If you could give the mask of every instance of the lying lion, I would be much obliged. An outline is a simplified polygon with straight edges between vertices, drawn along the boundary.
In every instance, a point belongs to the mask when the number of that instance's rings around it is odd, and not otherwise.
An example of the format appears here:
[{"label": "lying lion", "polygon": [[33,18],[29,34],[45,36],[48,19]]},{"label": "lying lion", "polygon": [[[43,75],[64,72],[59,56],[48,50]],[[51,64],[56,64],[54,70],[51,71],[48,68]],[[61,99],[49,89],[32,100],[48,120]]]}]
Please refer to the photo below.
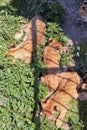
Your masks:
[{"label": "lying lion", "polygon": [[41,44],[43,44],[41,43],[45,40],[45,36],[44,34],[46,29],[45,24],[42,20],[40,16],[36,16],[32,18],[30,22],[22,27],[21,33],[17,34],[16,35],[15,37],[17,38],[18,35],[18,39],[20,35],[21,37],[23,33],[23,30],[26,34],[26,37],[23,43],[22,42],[19,46],[15,47],[13,44],[8,51],[6,53],[7,58],[8,56],[12,56],[14,57],[13,61],[20,60],[25,60],[26,63],[30,63],[32,59],[32,53],[35,49],[35,48]]},{"label": "lying lion", "polygon": [[51,74],[54,73],[60,69],[60,62],[61,54],[63,50],[63,47],[61,43],[60,42],[52,41],[51,41],[48,46],[44,49],[43,57],[45,66],[46,66],[46,70],[47,74]]},{"label": "lying lion", "polygon": [[46,25],[43,20],[43,18],[39,15],[37,15],[33,17],[30,22],[26,24],[21,27],[21,32],[16,34],[14,37],[16,39],[18,39],[22,37],[23,33],[25,33],[25,36],[24,41],[28,40],[32,40],[32,43],[33,41],[35,45],[36,43],[36,47],[37,46],[43,43],[45,39],[45,34],[44,36],[46,29]]},{"label": "lying lion", "polygon": [[84,22],[87,22],[87,1],[84,1],[82,5],[81,5],[79,9],[79,13],[81,18]]},{"label": "lying lion", "polygon": [[[63,86],[63,88],[66,81],[67,79],[67,81],[70,80],[72,81],[72,79],[75,83],[77,78],[78,80],[80,78],[81,79],[79,75],[78,76],[77,72],[61,72],[59,73],[53,74],[49,74],[41,77],[41,81],[46,85],[49,87],[49,91],[53,91],[57,89],[58,88],[60,88],[60,86]],[[62,81],[63,81],[63,82],[62,83]]]},{"label": "lying lion", "polygon": [[[77,73],[77,72],[63,72],[57,75],[58,78],[56,79],[59,80],[56,86],[56,88],[53,88],[57,90],[53,92],[53,94],[46,98],[41,101],[42,108],[42,112],[48,119],[53,120],[56,122],[56,126],[59,128],[61,127],[65,117],[67,110],[69,109],[68,106],[69,101],[73,98],[76,98],[74,99],[78,98],[78,96],[77,89],[81,86],[82,82],[82,80],[78,74]],[[55,112],[59,112],[59,116],[57,118],[53,115]],[[56,82],[55,79],[54,77],[54,82]]]},{"label": "lying lion", "polygon": [[28,40],[25,41],[25,42],[17,47],[9,47],[11,48],[7,51],[6,56],[6,57],[11,56],[15,57],[13,58],[13,62],[17,61],[18,60],[25,60],[26,63],[31,63],[32,59],[33,46],[32,41]]}]

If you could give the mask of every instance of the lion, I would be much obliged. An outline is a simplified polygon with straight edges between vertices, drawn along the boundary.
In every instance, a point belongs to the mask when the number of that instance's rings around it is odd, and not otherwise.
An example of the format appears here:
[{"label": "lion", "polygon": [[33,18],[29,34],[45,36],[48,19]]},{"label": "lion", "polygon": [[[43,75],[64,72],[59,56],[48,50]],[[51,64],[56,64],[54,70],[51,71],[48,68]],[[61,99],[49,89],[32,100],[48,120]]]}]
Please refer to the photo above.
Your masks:
[{"label": "lion", "polygon": [[81,81],[82,79],[80,77],[77,72],[59,72],[61,73],[51,74],[50,74],[43,76],[40,78],[43,83],[49,87],[49,92],[54,91],[59,88],[63,86],[63,88],[66,81],[67,80],[68,81],[69,80],[73,80],[73,82],[75,82],[77,81],[75,80],[80,78]]},{"label": "lion", "polygon": [[46,24],[45,23],[43,20],[43,18],[39,15],[37,15],[33,17],[30,21],[30,22],[24,25],[22,25],[20,33],[17,33],[14,37],[14,39],[18,39],[22,37],[23,33],[25,33],[24,41],[28,40],[32,40],[33,43],[34,41],[34,45],[36,42],[36,46],[37,46],[43,43],[45,39]]},{"label": "lion", "polygon": [[52,74],[59,70],[60,70],[60,62],[61,54],[63,51],[63,47],[61,43],[59,42],[57,42],[53,40],[51,41],[50,41],[49,45],[45,47],[47,48],[44,49],[43,56],[44,63],[46,67],[46,73],[48,74]]},{"label": "lion", "polygon": [[84,1],[82,5],[81,5],[79,9],[79,13],[81,18],[84,22],[87,22],[87,1]]},{"label": "lion", "polygon": [[13,61],[21,60],[25,60],[26,63],[31,63],[32,59],[32,54],[34,50],[44,42],[45,38],[45,34],[44,34],[46,30],[45,24],[42,20],[42,17],[38,16],[34,16],[36,17],[33,17],[29,23],[23,26],[20,33],[15,35],[16,40],[18,38],[20,38],[20,35],[21,37],[24,31],[26,34],[26,38],[25,36],[24,41],[18,46],[16,48],[14,44],[12,44],[11,43],[10,48],[6,53],[6,57],[11,56],[15,57],[14,58]]},{"label": "lion", "polygon": [[18,60],[23,60],[27,63],[31,63],[32,59],[33,46],[32,41],[28,40],[25,41],[25,42],[20,45],[16,47],[15,47],[14,43],[13,45],[10,45],[10,49],[6,52],[6,57],[11,56],[15,57],[13,58],[13,62],[17,61]]},{"label": "lion", "polygon": [[[68,104],[72,98],[78,99],[76,98],[78,98],[78,94],[77,91],[79,87],[80,87],[82,83],[82,79],[80,77],[77,73],[78,72],[73,72],[70,76],[70,72],[69,74],[66,78],[66,73],[68,74],[68,72],[62,72],[62,73],[57,76],[61,77],[61,80],[57,87],[56,91],[53,92],[51,96],[50,94],[50,97],[48,97],[42,100],[41,102],[42,110],[42,114],[46,116],[45,117],[51,120],[54,120],[56,123],[57,128],[60,128],[62,125],[64,121],[65,116],[68,109],[69,109]],[[59,116],[58,117],[54,116],[54,113],[57,112],[59,113]],[[54,81],[55,83],[55,78]]]}]

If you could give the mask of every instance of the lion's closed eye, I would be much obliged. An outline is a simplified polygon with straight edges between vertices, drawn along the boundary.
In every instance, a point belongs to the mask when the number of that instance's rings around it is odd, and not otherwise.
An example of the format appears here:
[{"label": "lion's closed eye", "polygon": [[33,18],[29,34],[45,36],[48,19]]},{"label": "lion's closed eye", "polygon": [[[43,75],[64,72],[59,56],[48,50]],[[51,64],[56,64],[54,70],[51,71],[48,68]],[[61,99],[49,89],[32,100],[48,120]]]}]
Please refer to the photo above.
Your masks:
[{"label": "lion's closed eye", "polygon": [[60,50],[59,46],[56,46],[55,48],[56,50]]}]

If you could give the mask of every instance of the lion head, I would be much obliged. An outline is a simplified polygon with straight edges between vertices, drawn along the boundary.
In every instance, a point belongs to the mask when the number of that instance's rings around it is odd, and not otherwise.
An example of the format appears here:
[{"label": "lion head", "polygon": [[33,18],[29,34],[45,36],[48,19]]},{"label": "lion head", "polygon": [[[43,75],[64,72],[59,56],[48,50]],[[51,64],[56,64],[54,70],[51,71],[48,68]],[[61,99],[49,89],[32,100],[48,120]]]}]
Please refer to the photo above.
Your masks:
[{"label": "lion head", "polygon": [[84,1],[82,5],[80,6],[79,10],[80,18],[85,22],[87,22],[87,1]]}]

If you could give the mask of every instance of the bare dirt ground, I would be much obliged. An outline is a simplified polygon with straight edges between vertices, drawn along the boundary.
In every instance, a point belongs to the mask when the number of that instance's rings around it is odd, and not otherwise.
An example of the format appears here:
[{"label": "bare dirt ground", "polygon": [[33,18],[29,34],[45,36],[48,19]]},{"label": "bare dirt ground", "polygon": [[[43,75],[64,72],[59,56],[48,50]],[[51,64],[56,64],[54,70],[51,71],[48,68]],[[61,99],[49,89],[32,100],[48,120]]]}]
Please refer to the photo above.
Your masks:
[{"label": "bare dirt ground", "polygon": [[57,0],[57,2],[59,2],[61,6],[65,9],[66,18],[66,22],[65,22],[63,30],[64,30],[66,36],[68,36],[74,43],[76,45],[80,44],[82,42],[87,42],[87,23],[83,23],[80,19],[79,15],[78,10],[83,1],[81,0]]}]

